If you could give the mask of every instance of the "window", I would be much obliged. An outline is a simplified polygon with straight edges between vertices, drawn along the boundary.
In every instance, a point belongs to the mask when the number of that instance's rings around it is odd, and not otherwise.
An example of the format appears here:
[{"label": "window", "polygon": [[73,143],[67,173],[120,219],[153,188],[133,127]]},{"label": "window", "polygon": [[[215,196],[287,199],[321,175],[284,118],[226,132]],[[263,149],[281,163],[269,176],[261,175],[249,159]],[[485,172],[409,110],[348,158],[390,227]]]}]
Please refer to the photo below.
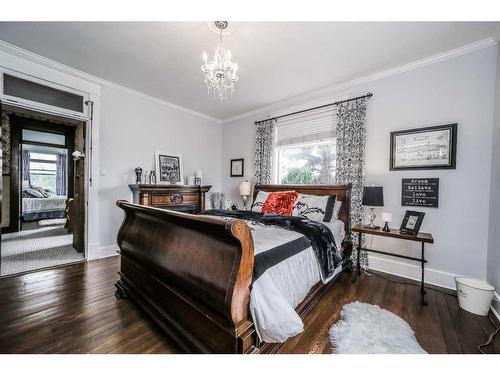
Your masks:
[{"label": "window", "polygon": [[275,166],[275,181],[280,184],[335,184],[336,154],[336,117],[334,108],[329,108],[308,112],[295,116],[286,117],[278,122],[276,127]]},{"label": "window", "polygon": [[49,189],[54,192],[56,191],[56,155],[52,154],[38,153],[32,152],[30,155],[30,181],[31,185],[36,187],[40,187],[44,189]]},{"label": "window", "polygon": [[335,138],[329,140],[299,145],[294,145],[277,148],[278,171],[277,172],[279,184],[335,184],[336,146]]},{"label": "window", "polygon": [[38,131],[34,130],[24,129],[22,131],[22,137],[23,141],[44,143],[64,146],[66,142],[66,138],[64,134],[51,133],[47,132]]},{"label": "window", "polygon": [[84,96],[83,96],[60,90],[16,77],[11,75],[3,74],[3,93],[7,95],[53,106],[78,112],[83,113]]}]

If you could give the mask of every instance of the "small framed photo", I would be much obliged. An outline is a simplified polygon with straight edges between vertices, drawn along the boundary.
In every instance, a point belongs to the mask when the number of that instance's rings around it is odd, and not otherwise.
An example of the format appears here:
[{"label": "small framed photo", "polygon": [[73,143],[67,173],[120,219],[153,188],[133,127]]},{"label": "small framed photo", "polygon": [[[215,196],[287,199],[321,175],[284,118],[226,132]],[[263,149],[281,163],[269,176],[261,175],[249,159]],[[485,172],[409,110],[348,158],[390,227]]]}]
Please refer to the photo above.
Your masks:
[{"label": "small framed photo", "polygon": [[457,123],[437,126],[390,132],[390,171],[399,170],[446,169],[456,169],[457,139]]},{"label": "small framed photo", "polygon": [[182,184],[183,178],[182,160],[182,156],[177,154],[173,154],[160,151],[155,151],[155,172],[158,184]]},{"label": "small framed photo", "polygon": [[195,177],[195,180],[194,181],[196,186],[201,186],[201,178],[199,177]]},{"label": "small framed photo", "polygon": [[238,159],[231,159],[230,164],[230,176],[233,177],[243,177],[244,175],[244,160],[245,159],[242,158]]},{"label": "small framed photo", "polygon": [[425,213],[416,211],[409,211],[407,210],[404,217],[400,228],[400,232],[404,234],[417,235],[423,220]]}]

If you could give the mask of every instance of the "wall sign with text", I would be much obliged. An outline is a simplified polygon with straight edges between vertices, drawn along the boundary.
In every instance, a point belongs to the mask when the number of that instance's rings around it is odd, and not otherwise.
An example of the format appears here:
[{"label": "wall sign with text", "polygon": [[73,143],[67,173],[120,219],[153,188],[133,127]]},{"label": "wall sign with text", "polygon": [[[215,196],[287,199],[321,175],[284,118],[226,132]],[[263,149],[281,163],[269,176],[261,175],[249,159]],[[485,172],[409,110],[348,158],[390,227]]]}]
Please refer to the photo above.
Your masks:
[{"label": "wall sign with text", "polygon": [[439,178],[411,178],[407,179],[402,179],[402,206],[409,206],[432,207],[438,208],[439,192]]}]

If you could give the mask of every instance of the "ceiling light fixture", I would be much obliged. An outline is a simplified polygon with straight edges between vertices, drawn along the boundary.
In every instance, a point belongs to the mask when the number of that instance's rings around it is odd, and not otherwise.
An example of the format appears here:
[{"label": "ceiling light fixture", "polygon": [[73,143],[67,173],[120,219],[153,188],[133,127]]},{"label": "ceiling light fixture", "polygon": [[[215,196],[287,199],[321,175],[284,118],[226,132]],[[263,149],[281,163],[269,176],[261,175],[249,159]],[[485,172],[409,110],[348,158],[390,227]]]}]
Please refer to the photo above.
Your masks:
[{"label": "ceiling light fixture", "polygon": [[232,55],[230,50],[225,49],[222,43],[222,39],[223,31],[228,28],[228,21],[216,21],[214,24],[219,31],[220,41],[214,53],[213,59],[209,60],[206,52],[203,52],[204,63],[201,67],[205,77],[205,81],[209,94],[212,93],[214,97],[223,100],[227,99],[228,93],[233,94],[235,90],[235,84],[239,79],[237,74],[238,65],[232,62],[231,59]]}]

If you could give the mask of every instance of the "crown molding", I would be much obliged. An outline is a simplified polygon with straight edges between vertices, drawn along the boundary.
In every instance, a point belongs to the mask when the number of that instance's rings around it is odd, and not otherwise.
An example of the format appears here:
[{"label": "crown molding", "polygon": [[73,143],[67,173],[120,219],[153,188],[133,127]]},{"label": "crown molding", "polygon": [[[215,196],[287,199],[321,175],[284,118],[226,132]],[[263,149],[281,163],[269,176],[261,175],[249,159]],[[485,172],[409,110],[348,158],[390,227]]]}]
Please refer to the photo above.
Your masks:
[{"label": "crown molding", "polygon": [[132,95],[155,102],[155,103],[167,106],[174,109],[179,110],[192,115],[206,119],[219,124],[223,121],[188,108],[180,106],[147,94],[121,85],[101,78],[68,66],[51,59],[45,57],[11,44],[4,41],[0,40],[0,51],[16,56],[41,65],[58,71],[90,82],[96,84],[110,88],[117,89]]},{"label": "crown molding", "polygon": [[264,117],[268,115],[272,117],[278,114],[274,113],[285,108],[302,104],[314,101],[314,103],[326,100],[332,101],[332,97],[337,97],[339,93],[351,89],[357,86],[400,74],[467,54],[486,48],[492,47],[498,43],[494,38],[488,38],[483,40],[476,42],[426,58],[376,73],[323,88],[307,92],[278,102],[227,118],[222,120],[223,124],[229,123],[247,117],[260,115]]},{"label": "crown molding", "polygon": [[406,64],[352,80],[311,91],[262,107],[223,119],[215,118],[188,108],[177,105],[150,95],[92,75],[29,51],[1,40],[0,41],[0,51],[8,53],[75,77],[97,84],[122,91],[189,114],[206,119],[219,124],[226,124],[246,117],[270,114],[288,107],[303,105],[305,103],[326,101],[338,96],[340,91],[344,93],[340,96],[345,96],[345,91],[357,86],[417,69],[440,62],[496,45],[497,41],[491,37],[467,45]]}]

